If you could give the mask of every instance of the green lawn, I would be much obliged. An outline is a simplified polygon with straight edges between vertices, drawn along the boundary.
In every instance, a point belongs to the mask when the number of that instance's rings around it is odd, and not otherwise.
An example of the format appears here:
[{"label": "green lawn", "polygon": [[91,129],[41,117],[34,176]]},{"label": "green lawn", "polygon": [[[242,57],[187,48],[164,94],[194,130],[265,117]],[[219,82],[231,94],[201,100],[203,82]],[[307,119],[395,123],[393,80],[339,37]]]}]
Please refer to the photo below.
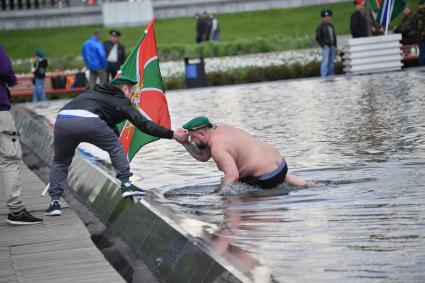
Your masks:
[{"label": "green lawn", "polygon": [[[276,9],[263,11],[216,15],[219,20],[222,33],[222,43],[231,42],[235,40],[248,40],[254,38],[266,38],[272,36],[281,36],[290,38],[307,37],[314,38],[315,28],[321,22],[320,11],[324,8],[331,8],[334,13],[333,22],[336,28],[337,34],[349,34],[349,18],[354,9],[350,0],[349,2],[285,9]],[[0,41],[4,46],[10,57],[14,59],[32,57],[35,49],[40,48],[45,50],[48,58],[61,58],[68,57],[75,58],[75,56],[80,55],[82,43],[91,35],[94,29],[101,29],[105,40],[108,36],[108,29],[98,26],[84,26],[82,27],[74,27],[5,31],[0,32]],[[195,46],[195,18],[178,18],[176,19],[158,20],[155,24],[158,47],[160,51],[170,45],[176,45]],[[144,27],[133,27],[131,28],[119,28],[123,35],[120,40],[126,47],[128,51],[132,48],[144,30]]]},{"label": "green lawn", "polygon": [[[351,2],[344,3],[286,9],[280,9],[232,14],[217,14],[220,23],[222,34],[222,41],[224,42],[255,37],[265,37],[276,35],[296,37],[314,34],[315,28],[321,19],[319,13],[325,6],[334,9],[334,21],[338,33],[349,33],[349,18],[353,8]],[[72,27],[24,30],[4,31],[0,32],[0,40],[11,57],[15,59],[31,57],[36,47],[44,49],[49,57],[75,56],[80,54],[82,44],[91,34],[94,29],[98,28],[103,31],[103,39],[107,38],[108,29],[98,26],[84,26],[82,27]],[[158,47],[174,44],[190,45],[194,44],[195,36],[195,18],[178,18],[174,19],[158,20],[155,25]],[[128,49],[133,46],[143,31],[145,27],[133,27],[129,28],[119,28],[122,33],[121,41]]]}]

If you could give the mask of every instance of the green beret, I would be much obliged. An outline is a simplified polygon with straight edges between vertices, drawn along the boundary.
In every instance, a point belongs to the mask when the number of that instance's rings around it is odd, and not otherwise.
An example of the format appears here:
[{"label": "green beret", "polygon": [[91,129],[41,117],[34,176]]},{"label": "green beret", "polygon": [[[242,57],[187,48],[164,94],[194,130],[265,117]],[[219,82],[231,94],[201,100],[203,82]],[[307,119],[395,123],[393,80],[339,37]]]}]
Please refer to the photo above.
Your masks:
[{"label": "green beret", "polygon": [[46,56],[44,51],[42,50],[43,49],[37,48],[35,52],[35,54],[39,56],[40,57],[45,58],[45,56]]},{"label": "green beret", "polygon": [[129,85],[134,85],[138,83],[138,81],[124,75],[120,75],[119,77],[112,80],[111,81],[110,83],[114,85],[126,84]]},{"label": "green beret", "polygon": [[194,131],[205,127],[212,127],[212,124],[207,117],[203,116],[199,116],[199,117],[194,118],[182,126],[185,129],[190,131]]}]

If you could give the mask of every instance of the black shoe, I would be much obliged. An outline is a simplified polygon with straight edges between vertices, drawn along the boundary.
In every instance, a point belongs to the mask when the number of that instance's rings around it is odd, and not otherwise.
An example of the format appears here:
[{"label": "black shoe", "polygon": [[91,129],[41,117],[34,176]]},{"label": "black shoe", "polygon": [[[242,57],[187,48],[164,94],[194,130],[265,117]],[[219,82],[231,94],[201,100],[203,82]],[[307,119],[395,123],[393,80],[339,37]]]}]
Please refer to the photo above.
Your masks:
[{"label": "black shoe", "polygon": [[45,215],[50,216],[59,216],[61,215],[61,211],[60,202],[57,200],[53,200],[55,201],[52,201],[48,209],[46,210]]},{"label": "black shoe", "polygon": [[141,189],[130,183],[127,183],[121,186],[122,192],[122,197],[125,198],[135,196],[145,196],[145,191]]},{"label": "black shoe", "polygon": [[12,212],[8,214],[8,216],[7,223],[11,225],[21,225],[34,224],[38,224],[43,222],[43,220],[35,217],[28,212],[24,208],[22,211],[15,213]]}]

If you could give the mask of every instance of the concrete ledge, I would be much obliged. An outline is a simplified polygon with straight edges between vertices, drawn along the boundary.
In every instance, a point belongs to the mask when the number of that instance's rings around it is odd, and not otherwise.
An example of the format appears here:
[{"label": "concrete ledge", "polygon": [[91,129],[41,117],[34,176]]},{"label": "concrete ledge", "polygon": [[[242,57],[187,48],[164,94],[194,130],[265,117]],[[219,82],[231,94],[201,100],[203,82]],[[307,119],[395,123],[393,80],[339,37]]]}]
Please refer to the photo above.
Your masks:
[{"label": "concrete ledge", "polygon": [[[70,187],[66,195],[71,195],[83,206],[81,210],[88,209],[101,223],[95,224],[92,216],[89,220],[83,220],[86,225],[101,226],[93,237],[98,243],[106,242],[121,252],[120,256],[109,256],[105,255],[128,282],[140,282],[133,272],[139,268],[138,262],[142,261],[157,278],[162,282],[251,282],[252,278],[248,269],[232,266],[232,255],[218,256],[211,253],[208,241],[191,235],[175,222],[155,204],[155,195],[148,195],[147,199],[135,204],[128,199],[122,199],[119,185],[109,173],[87,160],[82,155],[77,153],[70,168],[68,182]],[[22,136],[22,143],[28,143],[32,149],[36,150],[39,157],[46,161],[52,159],[52,127],[41,117],[20,106],[14,108],[12,112],[18,129]],[[78,210],[78,205],[74,205],[67,199],[72,208]],[[118,249],[121,241],[125,243],[124,248]],[[114,264],[113,260],[117,260],[119,264]],[[127,260],[119,260],[121,256]],[[127,275],[129,267],[132,271]],[[122,266],[123,264],[132,266]]]},{"label": "concrete ledge", "polygon": [[12,11],[8,11],[5,13],[0,13],[0,30],[27,29],[56,27],[61,26],[71,26],[94,25],[104,24],[103,23],[101,7],[95,6],[97,7],[68,7],[60,9],[55,8],[47,9]]}]

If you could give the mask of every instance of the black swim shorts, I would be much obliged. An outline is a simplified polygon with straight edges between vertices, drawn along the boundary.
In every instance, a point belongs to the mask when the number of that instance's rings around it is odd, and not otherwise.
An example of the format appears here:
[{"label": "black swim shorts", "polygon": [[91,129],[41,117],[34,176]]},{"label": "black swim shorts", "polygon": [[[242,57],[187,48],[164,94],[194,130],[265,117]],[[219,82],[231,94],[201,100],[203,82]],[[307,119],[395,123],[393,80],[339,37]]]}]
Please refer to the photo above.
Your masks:
[{"label": "black swim shorts", "polygon": [[241,179],[240,178],[240,182],[246,183],[246,184],[254,186],[258,186],[264,189],[269,189],[274,187],[284,182],[287,174],[288,168],[286,163],[284,159],[279,166],[279,167],[270,173],[260,176],[255,177],[253,176],[248,177]]}]

